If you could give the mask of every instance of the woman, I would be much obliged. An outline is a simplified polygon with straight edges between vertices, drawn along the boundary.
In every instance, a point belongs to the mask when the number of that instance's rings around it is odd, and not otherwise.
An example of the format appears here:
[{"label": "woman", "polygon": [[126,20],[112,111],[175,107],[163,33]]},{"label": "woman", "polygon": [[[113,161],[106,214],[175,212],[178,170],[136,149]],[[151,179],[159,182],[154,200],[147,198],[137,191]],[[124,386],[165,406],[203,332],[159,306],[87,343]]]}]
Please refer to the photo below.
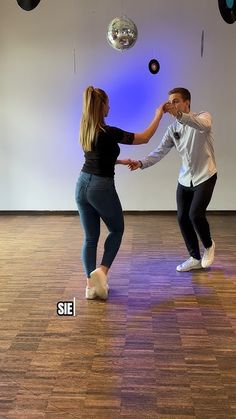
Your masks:
[{"label": "woman", "polygon": [[[80,140],[85,156],[85,161],[76,186],[76,200],[85,236],[82,251],[83,266],[87,276],[86,299],[100,298],[106,300],[108,295],[107,274],[120,246],[124,229],[124,222],[122,208],[114,184],[114,164],[129,164],[130,160],[117,160],[120,150],[118,143],[124,144],[135,145],[147,143],[156,131],[163,114],[163,104],[158,108],[150,125],[141,133],[130,133],[115,127],[107,126],[104,120],[109,111],[109,100],[107,95],[103,90],[89,86],[84,93],[83,111],[80,128]],[[100,222],[102,218],[109,231],[104,246],[104,251],[100,267],[96,268],[97,246],[100,234]]]}]

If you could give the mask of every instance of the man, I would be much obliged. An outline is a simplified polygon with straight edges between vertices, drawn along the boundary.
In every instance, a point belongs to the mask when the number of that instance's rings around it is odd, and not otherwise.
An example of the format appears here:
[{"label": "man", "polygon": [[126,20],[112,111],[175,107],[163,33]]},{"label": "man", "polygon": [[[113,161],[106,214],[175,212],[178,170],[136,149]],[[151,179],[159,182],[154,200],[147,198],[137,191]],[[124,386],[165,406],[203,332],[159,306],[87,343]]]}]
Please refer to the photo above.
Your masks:
[{"label": "man", "polygon": [[[211,237],[209,225],[206,216],[206,209],[210,202],[217,178],[217,173],[213,147],[212,126],[211,115],[207,112],[194,113],[190,111],[191,95],[187,89],[180,87],[172,89],[169,93],[169,101],[164,106],[164,110],[173,116],[175,120],[173,124],[169,126],[158,147],[145,158],[138,161],[132,161],[129,166],[131,170],[135,170],[139,168],[144,169],[157,163],[170,151],[172,147],[176,148],[182,159],[182,164],[179,175],[177,190],[177,203],[178,221],[190,258],[175,268],[180,272],[209,267],[213,262],[214,258],[215,244]],[[201,258],[197,233],[205,249],[202,259]]]}]

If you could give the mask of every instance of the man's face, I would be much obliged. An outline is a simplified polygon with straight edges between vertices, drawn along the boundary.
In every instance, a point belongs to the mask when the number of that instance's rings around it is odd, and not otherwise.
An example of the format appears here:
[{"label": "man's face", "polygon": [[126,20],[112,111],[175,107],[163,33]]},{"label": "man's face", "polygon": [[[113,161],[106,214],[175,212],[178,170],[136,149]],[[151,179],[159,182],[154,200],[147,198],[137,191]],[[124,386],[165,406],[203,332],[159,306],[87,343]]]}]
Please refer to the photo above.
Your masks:
[{"label": "man's face", "polygon": [[170,103],[175,106],[177,110],[182,112],[187,113],[189,112],[189,102],[188,100],[184,101],[180,93],[174,93],[176,94],[171,94],[168,99],[169,103]]}]

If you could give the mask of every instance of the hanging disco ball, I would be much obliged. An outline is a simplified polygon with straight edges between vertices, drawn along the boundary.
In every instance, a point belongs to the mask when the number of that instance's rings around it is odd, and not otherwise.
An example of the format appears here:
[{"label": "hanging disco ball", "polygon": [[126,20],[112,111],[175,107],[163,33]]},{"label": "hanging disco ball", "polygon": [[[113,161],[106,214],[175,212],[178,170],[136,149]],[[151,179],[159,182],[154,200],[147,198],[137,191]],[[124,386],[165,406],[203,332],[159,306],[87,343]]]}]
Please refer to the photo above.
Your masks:
[{"label": "hanging disco ball", "polygon": [[17,0],[18,5],[24,10],[27,11],[31,11],[38,6],[38,5],[41,0]]},{"label": "hanging disco ball", "polygon": [[126,17],[119,17],[121,18],[116,18],[111,21],[108,27],[107,34],[107,38],[108,42],[114,49],[122,51],[133,47],[137,39],[138,33],[137,28],[133,21]]}]

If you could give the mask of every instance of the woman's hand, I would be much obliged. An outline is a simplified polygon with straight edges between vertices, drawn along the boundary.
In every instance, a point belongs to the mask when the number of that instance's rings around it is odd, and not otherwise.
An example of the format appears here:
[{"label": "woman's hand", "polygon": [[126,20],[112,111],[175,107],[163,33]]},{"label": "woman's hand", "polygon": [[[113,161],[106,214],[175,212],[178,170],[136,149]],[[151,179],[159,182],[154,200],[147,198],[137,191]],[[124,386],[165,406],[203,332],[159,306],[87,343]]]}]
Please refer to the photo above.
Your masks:
[{"label": "woman's hand", "polygon": [[129,158],[130,159],[126,159],[116,160],[116,164],[118,164],[127,165],[131,171],[132,171],[136,170],[142,166],[141,161],[136,160],[132,160]]},{"label": "woman's hand", "polygon": [[168,102],[165,104],[164,105],[164,111],[175,117],[177,116],[178,112],[178,110],[176,106],[175,105]]},{"label": "woman's hand", "polygon": [[137,170],[137,169],[141,168],[142,165],[140,161],[136,160],[131,160],[128,166],[131,171]]},{"label": "woman's hand", "polygon": [[166,107],[167,103],[165,103],[167,102],[163,103],[156,109],[156,114],[158,118],[159,116],[160,120],[165,112],[166,114],[167,109],[166,111]]},{"label": "woman's hand", "polygon": [[123,159],[119,160],[116,160],[116,164],[128,165],[133,161],[130,159]]}]

